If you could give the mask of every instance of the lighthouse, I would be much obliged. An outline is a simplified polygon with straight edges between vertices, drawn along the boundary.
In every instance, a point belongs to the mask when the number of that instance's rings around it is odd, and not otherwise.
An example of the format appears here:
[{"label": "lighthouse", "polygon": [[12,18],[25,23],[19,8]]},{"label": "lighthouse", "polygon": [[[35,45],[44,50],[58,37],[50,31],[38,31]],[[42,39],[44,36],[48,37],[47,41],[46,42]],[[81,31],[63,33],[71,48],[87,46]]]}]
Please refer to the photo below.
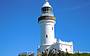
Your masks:
[{"label": "lighthouse", "polygon": [[38,48],[39,51],[42,52],[47,49],[50,50],[54,48],[58,50],[64,51],[64,52],[68,51],[68,53],[73,53],[73,42],[66,42],[59,39],[54,38],[56,37],[55,34],[54,28],[56,21],[56,19],[54,15],[52,6],[49,4],[48,0],[46,0],[42,7],[41,8],[41,16],[38,17],[38,23],[40,26],[40,46]]},{"label": "lighthouse", "polygon": [[54,26],[56,22],[55,19],[56,21],[54,14],[53,13],[53,9],[47,0],[46,2],[45,0],[45,4],[42,6],[41,11],[41,15],[38,19],[38,23],[40,24],[41,30],[40,29],[41,33],[41,44],[40,42],[41,49],[48,49],[50,45],[51,45],[57,41],[55,39]]}]

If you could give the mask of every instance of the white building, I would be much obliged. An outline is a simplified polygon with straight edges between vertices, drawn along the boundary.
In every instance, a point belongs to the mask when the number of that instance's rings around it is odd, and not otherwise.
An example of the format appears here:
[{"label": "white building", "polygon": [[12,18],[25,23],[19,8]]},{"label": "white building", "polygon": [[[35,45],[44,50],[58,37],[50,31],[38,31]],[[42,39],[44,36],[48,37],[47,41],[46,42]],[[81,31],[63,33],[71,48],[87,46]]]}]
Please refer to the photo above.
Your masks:
[{"label": "white building", "polygon": [[38,19],[38,23],[40,24],[41,30],[41,42],[39,43],[41,43],[39,48],[41,53],[43,51],[46,49],[48,49],[49,50],[54,48],[65,52],[67,51],[69,53],[73,53],[73,42],[67,42],[60,40],[57,41],[56,37],[55,39],[54,26],[56,22],[55,19],[56,21],[54,14],[53,13],[53,9],[51,5],[50,5],[48,1],[45,1],[45,4],[42,6],[41,11],[41,15]]}]

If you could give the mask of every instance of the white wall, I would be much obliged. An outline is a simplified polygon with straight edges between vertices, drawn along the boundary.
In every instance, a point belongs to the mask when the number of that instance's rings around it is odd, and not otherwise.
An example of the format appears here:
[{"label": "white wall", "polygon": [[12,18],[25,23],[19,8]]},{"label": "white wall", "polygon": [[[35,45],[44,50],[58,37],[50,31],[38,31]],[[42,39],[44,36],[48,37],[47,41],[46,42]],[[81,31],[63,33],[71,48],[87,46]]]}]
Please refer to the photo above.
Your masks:
[{"label": "white wall", "polygon": [[[50,45],[54,43],[55,41],[56,43],[54,36],[55,38],[54,31],[54,27],[55,21],[53,20],[42,20],[41,22],[40,20],[41,33],[41,45],[45,45],[43,44],[48,45]],[[47,38],[46,36],[47,34]],[[52,28],[53,28],[53,29],[52,30]]]}]

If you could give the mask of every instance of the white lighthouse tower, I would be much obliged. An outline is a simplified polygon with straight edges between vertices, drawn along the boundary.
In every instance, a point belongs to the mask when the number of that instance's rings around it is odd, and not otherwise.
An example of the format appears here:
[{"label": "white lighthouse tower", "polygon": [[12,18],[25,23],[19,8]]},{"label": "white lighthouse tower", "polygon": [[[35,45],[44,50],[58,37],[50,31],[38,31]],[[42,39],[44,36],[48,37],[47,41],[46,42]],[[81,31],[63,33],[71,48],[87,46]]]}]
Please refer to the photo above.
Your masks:
[{"label": "white lighthouse tower", "polygon": [[40,29],[41,33],[40,32],[41,35],[40,40],[41,38],[40,42],[41,40],[40,45],[40,47],[38,48],[40,52],[42,52],[47,49],[49,50],[54,48],[62,51],[67,52],[68,50],[68,53],[73,53],[73,42],[69,42],[61,41],[59,38],[57,42],[57,39],[55,38],[54,27],[54,26],[56,22],[55,20],[56,20],[53,13],[53,8],[52,7],[47,0],[46,0],[44,4],[41,9],[41,15],[38,19],[38,23],[40,24],[41,31]]},{"label": "white lighthouse tower", "polygon": [[50,48],[48,47],[50,46],[57,41],[55,40],[54,36],[55,37],[54,31],[55,19],[53,12],[53,10],[51,6],[48,1],[45,1],[45,4],[42,6],[41,11],[41,15],[38,19],[38,23],[40,24],[41,30],[41,41],[40,48],[43,50]]}]

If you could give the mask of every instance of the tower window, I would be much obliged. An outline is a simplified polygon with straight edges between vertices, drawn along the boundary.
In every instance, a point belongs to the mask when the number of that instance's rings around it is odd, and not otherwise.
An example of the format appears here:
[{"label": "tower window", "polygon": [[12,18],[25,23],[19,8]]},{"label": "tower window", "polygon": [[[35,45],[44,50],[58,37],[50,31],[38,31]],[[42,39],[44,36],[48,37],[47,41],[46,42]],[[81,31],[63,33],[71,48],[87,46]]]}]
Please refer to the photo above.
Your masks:
[{"label": "tower window", "polygon": [[47,33],[46,35],[46,39],[48,37]]},{"label": "tower window", "polygon": [[53,26],[52,29],[53,31]]}]

